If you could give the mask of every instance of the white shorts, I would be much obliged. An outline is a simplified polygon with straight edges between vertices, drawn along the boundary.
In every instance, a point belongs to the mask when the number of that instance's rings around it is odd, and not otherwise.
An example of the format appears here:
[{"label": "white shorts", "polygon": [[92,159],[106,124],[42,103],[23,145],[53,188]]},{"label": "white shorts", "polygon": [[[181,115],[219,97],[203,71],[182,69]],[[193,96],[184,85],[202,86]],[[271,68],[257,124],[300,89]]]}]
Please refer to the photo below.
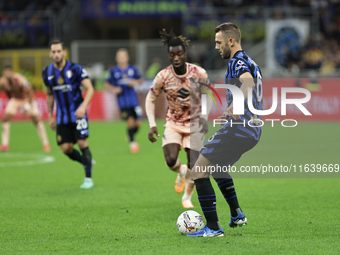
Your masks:
[{"label": "white shorts", "polygon": [[165,128],[164,133],[162,139],[162,147],[163,147],[168,144],[172,144],[173,143],[178,144],[184,148],[188,148],[192,150],[199,151],[200,151],[203,145],[204,141],[205,134],[204,133],[200,133],[199,130],[198,126],[193,127],[179,126],[174,124],[170,122],[165,123]]}]

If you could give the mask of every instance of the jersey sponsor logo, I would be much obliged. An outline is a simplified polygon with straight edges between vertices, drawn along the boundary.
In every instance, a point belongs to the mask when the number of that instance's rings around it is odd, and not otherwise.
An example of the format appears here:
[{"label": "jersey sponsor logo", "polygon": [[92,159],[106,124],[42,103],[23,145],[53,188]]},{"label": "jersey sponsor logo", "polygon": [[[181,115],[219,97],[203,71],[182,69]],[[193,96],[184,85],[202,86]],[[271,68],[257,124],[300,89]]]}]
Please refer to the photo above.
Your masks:
[{"label": "jersey sponsor logo", "polygon": [[183,88],[181,88],[181,89],[177,91],[178,95],[178,97],[182,98],[184,99],[188,97],[190,93],[189,92],[187,89]]},{"label": "jersey sponsor logo", "polygon": [[53,86],[53,90],[57,91],[62,90],[60,91],[64,92],[72,91],[72,86],[70,85],[56,85],[58,86]]}]

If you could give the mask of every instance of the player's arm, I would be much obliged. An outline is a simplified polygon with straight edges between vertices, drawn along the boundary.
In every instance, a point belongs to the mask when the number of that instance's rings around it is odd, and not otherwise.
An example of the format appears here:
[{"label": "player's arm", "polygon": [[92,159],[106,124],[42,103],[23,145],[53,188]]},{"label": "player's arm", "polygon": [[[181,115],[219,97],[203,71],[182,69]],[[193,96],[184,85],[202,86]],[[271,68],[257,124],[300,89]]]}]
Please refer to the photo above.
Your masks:
[{"label": "player's arm", "polygon": [[158,140],[154,137],[155,133],[158,138],[159,136],[155,120],[155,101],[157,97],[157,95],[156,95],[150,90],[147,95],[145,105],[146,113],[148,120],[150,128],[148,135],[148,138],[152,143],[157,141]]},{"label": "player's arm", "polygon": [[54,97],[52,89],[50,86],[46,86],[46,90],[47,96],[46,101],[47,99],[48,113],[48,119],[49,125],[52,130],[55,130],[56,128],[56,122],[54,118],[53,117],[54,99]]},{"label": "player's arm", "polygon": [[12,97],[11,92],[5,77],[1,77],[0,82],[0,87],[6,94],[9,100]]},{"label": "player's arm", "polygon": [[[246,100],[248,97],[248,89],[249,87],[252,91],[255,87],[255,85],[253,77],[249,72],[246,72],[241,75],[240,74],[239,80],[241,83],[242,84],[240,88],[244,96],[244,100]],[[233,101],[227,109],[227,115],[232,117],[232,118],[237,120],[240,119],[240,115],[234,115],[233,112]]]},{"label": "player's arm", "polygon": [[78,108],[75,113],[75,116],[79,119],[85,118],[84,117],[86,113],[86,109],[92,98],[94,94],[94,89],[91,80],[88,78],[86,78],[82,80],[81,83],[84,87],[86,90],[86,94],[84,99],[82,103]]},{"label": "player's arm", "polygon": [[[206,96],[206,112],[205,114],[201,114],[199,122],[199,126],[203,126],[202,127],[200,131],[201,133],[205,133],[205,135],[208,131],[208,125],[207,120],[213,104],[213,101],[211,97],[210,96]],[[203,82],[201,83],[211,86],[213,86],[210,82],[206,73],[206,71],[203,76]],[[205,87],[204,90],[200,90],[202,94],[207,94],[206,90],[211,93],[211,90],[208,88],[204,86]]]},{"label": "player's arm", "polygon": [[115,86],[111,85],[111,83],[107,81],[105,81],[104,86],[105,89],[110,92],[117,95],[121,93],[122,93],[122,88],[120,87]]},{"label": "player's arm", "polygon": [[138,78],[140,79],[130,79],[128,85],[129,87],[133,87],[143,83],[144,81],[144,79],[142,78]]}]

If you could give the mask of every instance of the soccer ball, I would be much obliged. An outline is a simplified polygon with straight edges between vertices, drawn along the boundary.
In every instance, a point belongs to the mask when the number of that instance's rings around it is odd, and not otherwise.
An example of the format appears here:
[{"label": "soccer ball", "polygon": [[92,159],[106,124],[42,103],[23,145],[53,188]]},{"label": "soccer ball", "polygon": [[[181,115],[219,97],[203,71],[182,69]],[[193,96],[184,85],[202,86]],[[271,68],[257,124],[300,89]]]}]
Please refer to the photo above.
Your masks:
[{"label": "soccer ball", "polygon": [[194,233],[201,230],[204,226],[204,222],[202,216],[198,213],[197,212],[192,210],[189,210],[184,212],[178,217],[177,222],[177,227],[178,231],[182,234],[185,234]]}]

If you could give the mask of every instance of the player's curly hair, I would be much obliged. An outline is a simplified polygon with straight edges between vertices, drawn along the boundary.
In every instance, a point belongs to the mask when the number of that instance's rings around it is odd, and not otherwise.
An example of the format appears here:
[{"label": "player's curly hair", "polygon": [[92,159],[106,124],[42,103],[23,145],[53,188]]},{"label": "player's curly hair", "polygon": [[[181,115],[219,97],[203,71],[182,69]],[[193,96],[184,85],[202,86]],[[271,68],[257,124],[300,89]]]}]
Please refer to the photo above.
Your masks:
[{"label": "player's curly hair", "polygon": [[186,48],[190,46],[191,47],[193,46],[189,43],[190,41],[191,40],[187,40],[186,37],[185,37],[181,35],[177,36],[173,33],[172,29],[169,33],[167,33],[165,28],[164,28],[160,31],[159,31],[162,41],[167,47],[169,52],[170,45],[171,46],[182,46],[184,51],[185,52],[186,52]]}]

